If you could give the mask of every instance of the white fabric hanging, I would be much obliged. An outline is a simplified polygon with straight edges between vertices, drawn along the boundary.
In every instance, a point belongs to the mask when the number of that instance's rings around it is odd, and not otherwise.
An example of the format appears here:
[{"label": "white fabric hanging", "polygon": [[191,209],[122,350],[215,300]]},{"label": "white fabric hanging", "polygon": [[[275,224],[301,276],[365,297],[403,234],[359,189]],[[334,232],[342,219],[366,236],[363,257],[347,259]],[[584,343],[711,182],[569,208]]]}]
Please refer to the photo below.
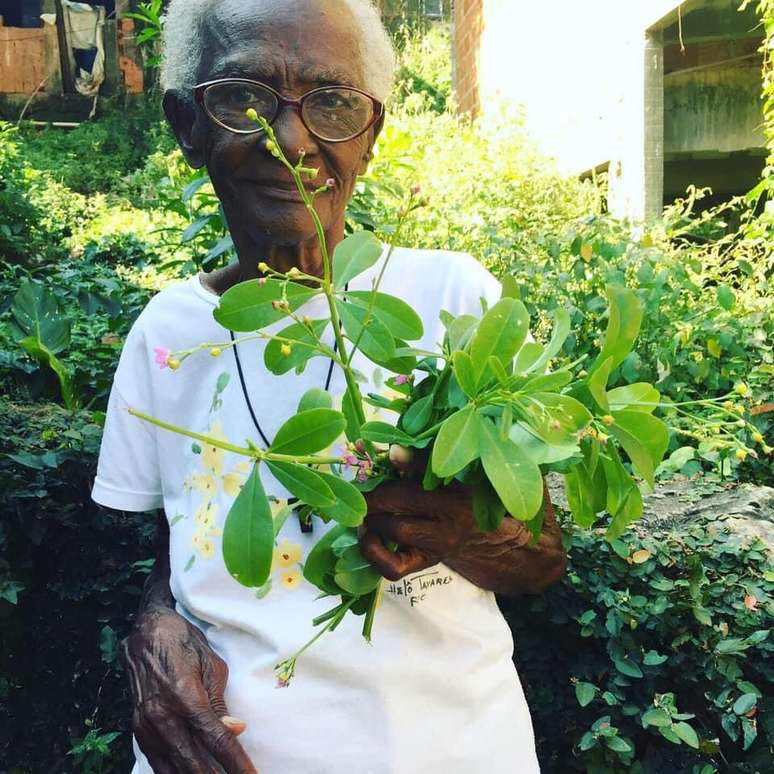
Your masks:
[{"label": "white fabric hanging", "polygon": [[96,55],[91,72],[78,68],[79,73],[75,79],[75,89],[84,96],[95,97],[95,106],[100,87],[105,77],[105,55],[104,42],[105,8],[101,6],[91,6],[85,3],[68,0],[61,0],[62,5],[66,40],[70,49],[91,50],[96,49]]}]

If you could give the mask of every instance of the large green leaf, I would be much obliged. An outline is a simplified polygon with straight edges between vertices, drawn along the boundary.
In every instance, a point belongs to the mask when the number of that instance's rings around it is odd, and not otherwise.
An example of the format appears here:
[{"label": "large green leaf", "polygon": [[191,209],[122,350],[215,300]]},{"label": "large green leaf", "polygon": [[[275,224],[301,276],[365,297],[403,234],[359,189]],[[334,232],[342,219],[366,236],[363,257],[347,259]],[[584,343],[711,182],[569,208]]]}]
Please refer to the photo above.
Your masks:
[{"label": "large green leaf", "polygon": [[335,583],[345,591],[356,596],[361,596],[374,590],[380,584],[381,576],[370,564],[367,560],[363,558],[358,545],[353,545],[346,549],[336,563],[335,568]]},{"label": "large green leaf", "polygon": [[332,398],[329,392],[320,388],[311,388],[303,395],[299,403],[298,410],[299,413],[310,409],[325,408],[330,409],[332,406]]},{"label": "large green leaf", "polygon": [[604,363],[608,358],[612,358],[611,369],[615,368],[622,362],[632,349],[635,340],[639,332],[643,314],[642,307],[633,291],[619,285],[611,284],[606,287],[609,304],[609,318],[603,346],[592,368],[592,373]]},{"label": "large green leaf", "polygon": [[450,416],[442,425],[436,438],[433,448],[431,462],[433,471],[438,477],[445,478],[454,475],[479,456],[479,441],[481,429],[483,422],[473,405],[468,406]]},{"label": "large green leaf", "polygon": [[11,312],[14,318],[16,339],[32,338],[37,341],[38,346],[55,355],[67,348],[70,343],[70,323],[62,314],[60,306],[56,296],[39,283],[27,280],[21,286],[14,296]]},{"label": "large green leaf", "polygon": [[349,338],[353,343],[357,342],[357,347],[370,359],[381,362],[391,360],[395,355],[395,340],[389,329],[374,315],[369,315],[365,308],[336,299],[336,305],[344,330]]},{"label": "large green leaf", "polygon": [[475,332],[479,321],[474,315],[460,315],[453,320],[448,327],[449,344],[452,351],[466,348]]},{"label": "large green leaf", "polygon": [[68,410],[73,410],[77,408],[79,403],[73,384],[71,371],[66,365],[36,337],[26,337],[19,342],[28,354],[42,364],[50,367],[56,375],[59,382],[63,403]]},{"label": "large green leaf", "polygon": [[424,332],[422,320],[412,307],[401,299],[391,295],[369,291],[350,291],[346,294],[347,300],[366,309],[373,303],[372,312],[387,328],[394,337],[411,341],[420,339]]},{"label": "large green leaf", "polygon": [[319,408],[308,410],[293,416],[284,423],[277,433],[270,448],[272,452],[279,454],[296,455],[312,454],[328,447],[344,432],[346,421],[342,413],[331,409]]},{"label": "large green leaf", "polygon": [[336,501],[332,506],[320,507],[316,508],[320,515],[337,522],[341,525],[347,527],[357,527],[362,523],[367,511],[367,504],[361,492],[350,483],[334,475],[320,471],[315,472],[330,488]]},{"label": "large green leaf", "polygon": [[607,509],[613,519],[607,531],[607,539],[613,540],[621,536],[628,525],[641,517],[643,510],[642,496],[635,482],[625,469],[615,448],[608,444],[605,453],[600,456],[607,484]]},{"label": "large green leaf", "polygon": [[615,388],[607,392],[607,399],[613,412],[624,410],[638,411],[652,413],[660,402],[660,393],[650,383],[634,383],[626,386]]},{"label": "large green leaf", "polygon": [[336,289],[342,289],[348,282],[368,269],[378,261],[383,251],[383,246],[371,231],[359,231],[347,237],[336,246],[333,255],[333,283]]},{"label": "large green leaf", "polygon": [[312,320],[309,326],[301,323],[295,323],[276,334],[279,338],[292,340],[290,355],[283,354],[282,347],[289,342],[273,339],[267,343],[264,353],[264,362],[268,370],[277,375],[282,375],[302,366],[311,358],[320,354],[313,346],[318,345],[321,335],[330,322],[330,320]]},{"label": "large green leaf", "polygon": [[379,421],[372,421],[362,425],[361,430],[361,436],[363,440],[381,444],[388,444],[397,443],[406,446],[413,445],[414,439],[406,433],[398,428],[393,426],[388,423]]},{"label": "large green leaf", "polygon": [[515,374],[520,375],[526,374],[535,368],[537,363],[540,361],[544,353],[544,347],[540,344],[536,342],[525,342],[519,351],[514,362],[513,370]]},{"label": "large green leaf", "polygon": [[472,491],[472,496],[474,516],[479,530],[483,532],[491,532],[499,528],[506,513],[505,507],[489,481],[485,476],[481,475],[480,479],[473,484]]},{"label": "large green leaf", "polygon": [[433,411],[433,395],[428,395],[412,403],[403,415],[401,419],[402,426],[409,435],[416,435],[422,432],[427,426]]},{"label": "large green leaf", "polygon": [[470,354],[458,349],[453,356],[453,371],[459,385],[468,397],[473,398],[477,395],[477,377]]},{"label": "large green leaf", "polygon": [[340,591],[333,581],[333,577],[335,573],[335,567],[338,557],[332,550],[332,546],[335,541],[347,532],[347,528],[339,525],[329,530],[314,546],[306,558],[303,572],[305,579],[325,593],[330,594],[336,594]]},{"label": "large green leaf", "polygon": [[574,520],[582,527],[590,528],[598,516],[595,508],[595,500],[592,480],[583,464],[577,464],[565,474],[565,492]]},{"label": "large green leaf", "polygon": [[525,341],[528,333],[529,315],[523,303],[510,298],[502,298],[484,316],[479,324],[470,346],[470,353],[479,383],[486,372],[488,357],[495,356],[505,368],[509,367],[516,353]]},{"label": "large green leaf", "polygon": [[321,474],[301,464],[271,461],[266,460],[267,465],[277,480],[293,495],[305,504],[320,508],[336,506],[336,498],[330,486]]},{"label": "large green leaf", "polygon": [[238,332],[251,332],[265,327],[288,315],[288,311],[274,308],[273,304],[286,298],[291,312],[295,311],[316,295],[320,293],[319,289],[307,287],[296,283],[272,279],[268,279],[263,282],[254,279],[239,283],[225,292],[213,314],[216,320],[227,329]]},{"label": "large green leaf", "polygon": [[274,525],[270,505],[262,485],[257,463],[233,504],[226,519],[223,530],[222,547],[225,565],[230,574],[241,584],[248,587],[259,587],[266,583],[270,575],[274,545]]},{"label": "large green leaf", "polygon": [[488,478],[510,515],[522,521],[529,521],[535,516],[543,501],[543,481],[538,465],[509,439],[502,439],[497,429],[489,420],[483,419],[480,424],[480,453],[484,469]]},{"label": "large green leaf", "polygon": [[566,445],[573,444],[577,433],[584,428],[591,422],[592,416],[583,404],[568,395],[546,392],[538,392],[531,397],[543,407],[531,402],[526,412],[529,424],[540,438],[550,445]]},{"label": "large green leaf", "polygon": [[613,414],[615,422],[610,428],[611,434],[616,438],[627,453],[638,473],[653,487],[655,470],[662,460],[668,446],[669,438],[667,427],[662,421],[643,411],[620,411]]},{"label": "large green leaf", "polygon": [[580,448],[573,438],[567,443],[557,443],[549,444],[539,438],[526,426],[521,423],[517,423],[512,425],[508,434],[511,440],[529,457],[538,465],[556,463],[570,458],[579,454]]},{"label": "large green leaf", "polygon": [[612,366],[612,357],[609,357],[588,377],[587,382],[588,389],[597,404],[602,410],[606,412],[610,410],[609,401],[607,394],[607,385]]}]

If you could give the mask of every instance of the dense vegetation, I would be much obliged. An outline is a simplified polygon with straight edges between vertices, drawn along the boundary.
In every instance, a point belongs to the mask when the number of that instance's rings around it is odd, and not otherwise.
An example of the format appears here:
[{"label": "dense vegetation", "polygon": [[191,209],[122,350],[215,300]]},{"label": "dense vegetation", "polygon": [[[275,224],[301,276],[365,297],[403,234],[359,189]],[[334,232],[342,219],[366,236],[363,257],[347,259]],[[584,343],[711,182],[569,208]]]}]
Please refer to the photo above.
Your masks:
[{"label": "dense vegetation", "polygon": [[[230,243],[206,177],[185,167],[153,104],[126,114],[104,116],[72,132],[0,126],[0,385],[0,483],[4,491],[0,544],[0,758],[12,771],[126,771],[130,755],[127,731],[129,710],[116,653],[117,640],[126,633],[149,562],[152,515],[107,516],[88,499],[107,394],[122,338],[152,291],[199,267],[211,268],[230,258]],[[731,480],[772,482],[772,413],[760,411],[774,377],[771,232],[767,214],[758,205],[766,186],[746,198],[700,214],[701,191],[667,209],[662,223],[641,234],[604,214],[604,190],[562,177],[531,147],[514,115],[483,125],[455,117],[442,29],[407,39],[389,120],[370,173],[360,183],[349,213],[351,227],[388,231],[401,190],[418,183],[427,202],[403,235],[407,244],[469,251],[497,273],[516,276],[530,312],[546,322],[556,305],[569,307],[574,327],[561,356],[573,361],[588,351],[602,328],[605,283],[622,281],[635,289],[647,311],[639,347],[613,375],[614,385],[653,379],[669,402],[734,395],[724,410],[694,408],[688,417],[679,404],[663,412],[674,429],[660,477],[704,475],[705,487]],[[546,597],[507,604],[546,771],[763,772],[774,742],[771,697],[762,698],[774,675],[767,632],[774,609],[774,574],[761,544],[740,545],[722,525],[698,523],[685,530],[655,527],[633,531],[611,545],[597,532],[570,532],[571,567],[566,580]]]}]

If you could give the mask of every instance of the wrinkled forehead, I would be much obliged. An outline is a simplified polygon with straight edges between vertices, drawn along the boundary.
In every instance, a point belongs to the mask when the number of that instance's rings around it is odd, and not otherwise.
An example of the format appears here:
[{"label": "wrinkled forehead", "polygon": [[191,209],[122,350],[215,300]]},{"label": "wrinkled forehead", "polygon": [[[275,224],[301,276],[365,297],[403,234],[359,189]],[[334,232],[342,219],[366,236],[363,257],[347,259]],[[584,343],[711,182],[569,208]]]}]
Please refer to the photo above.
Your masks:
[{"label": "wrinkled forehead", "polygon": [[342,84],[365,88],[360,44],[361,30],[348,5],[341,0],[226,0],[217,4],[206,18],[203,27],[202,55],[198,75],[199,82],[221,77],[249,77],[281,85],[290,81],[314,85]]}]

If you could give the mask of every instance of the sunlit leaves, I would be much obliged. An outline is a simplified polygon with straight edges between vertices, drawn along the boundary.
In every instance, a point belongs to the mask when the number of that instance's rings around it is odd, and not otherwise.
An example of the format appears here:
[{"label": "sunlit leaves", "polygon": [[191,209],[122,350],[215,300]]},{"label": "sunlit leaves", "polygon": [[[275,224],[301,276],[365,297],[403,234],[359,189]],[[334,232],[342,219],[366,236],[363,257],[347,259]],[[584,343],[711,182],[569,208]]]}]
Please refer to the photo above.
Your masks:
[{"label": "sunlit leaves", "polygon": [[610,428],[611,434],[616,438],[627,453],[639,474],[653,487],[655,470],[661,461],[668,445],[668,432],[664,423],[659,419],[641,411],[621,411],[614,414],[615,422]]},{"label": "sunlit leaves", "polygon": [[484,316],[479,324],[470,346],[470,354],[478,383],[484,376],[490,355],[496,357],[503,366],[510,366],[515,355],[526,339],[528,332],[529,315],[523,303],[510,298],[502,298]]},{"label": "sunlit leaves", "polygon": [[633,291],[619,285],[612,284],[607,286],[607,295],[609,303],[609,318],[603,346],[595,362],[592,372],[601,366],[607,359],[611,358],[611,369],[617,367],[629,353],[639,332],[643,314],[642,307]]},{"label": "sunlit leaves", "polygon": [[482,420],[472,404],[451,415],[442,425],[435,442],[433,449],[431,462],[434,474],[442,478],[454,475],[479,456],[479,442]]},{"label": "sunlit leaves", "polygon": [[226,519],[223,530],[223,558],[228,571],[241,585],[249,587],[259,587],[266,583],[270,574],[274,547],[274,525],[270,506],[261,482],[257,464],[235,500]]},{"label": "sunlit leaves", "polygon": [[336,304],[341,321],[348,338],[369,358],[378,362],[387,361],[395,356],[395,343],[392,333],[374,314],[369,314],[367,309],[359,305],[344,302],[337,299]]},{"label": "sunlit leaves", "polygon": [[349,291],[346,295],[347,300],[365,309],[371,308],[374,315],[385,325],[392,335],[401,339],[412,341],[422,337],[424,331],[422,322],[419,316],[406,302],[394,296],[382,293],[374,293],[370,291]]}]

